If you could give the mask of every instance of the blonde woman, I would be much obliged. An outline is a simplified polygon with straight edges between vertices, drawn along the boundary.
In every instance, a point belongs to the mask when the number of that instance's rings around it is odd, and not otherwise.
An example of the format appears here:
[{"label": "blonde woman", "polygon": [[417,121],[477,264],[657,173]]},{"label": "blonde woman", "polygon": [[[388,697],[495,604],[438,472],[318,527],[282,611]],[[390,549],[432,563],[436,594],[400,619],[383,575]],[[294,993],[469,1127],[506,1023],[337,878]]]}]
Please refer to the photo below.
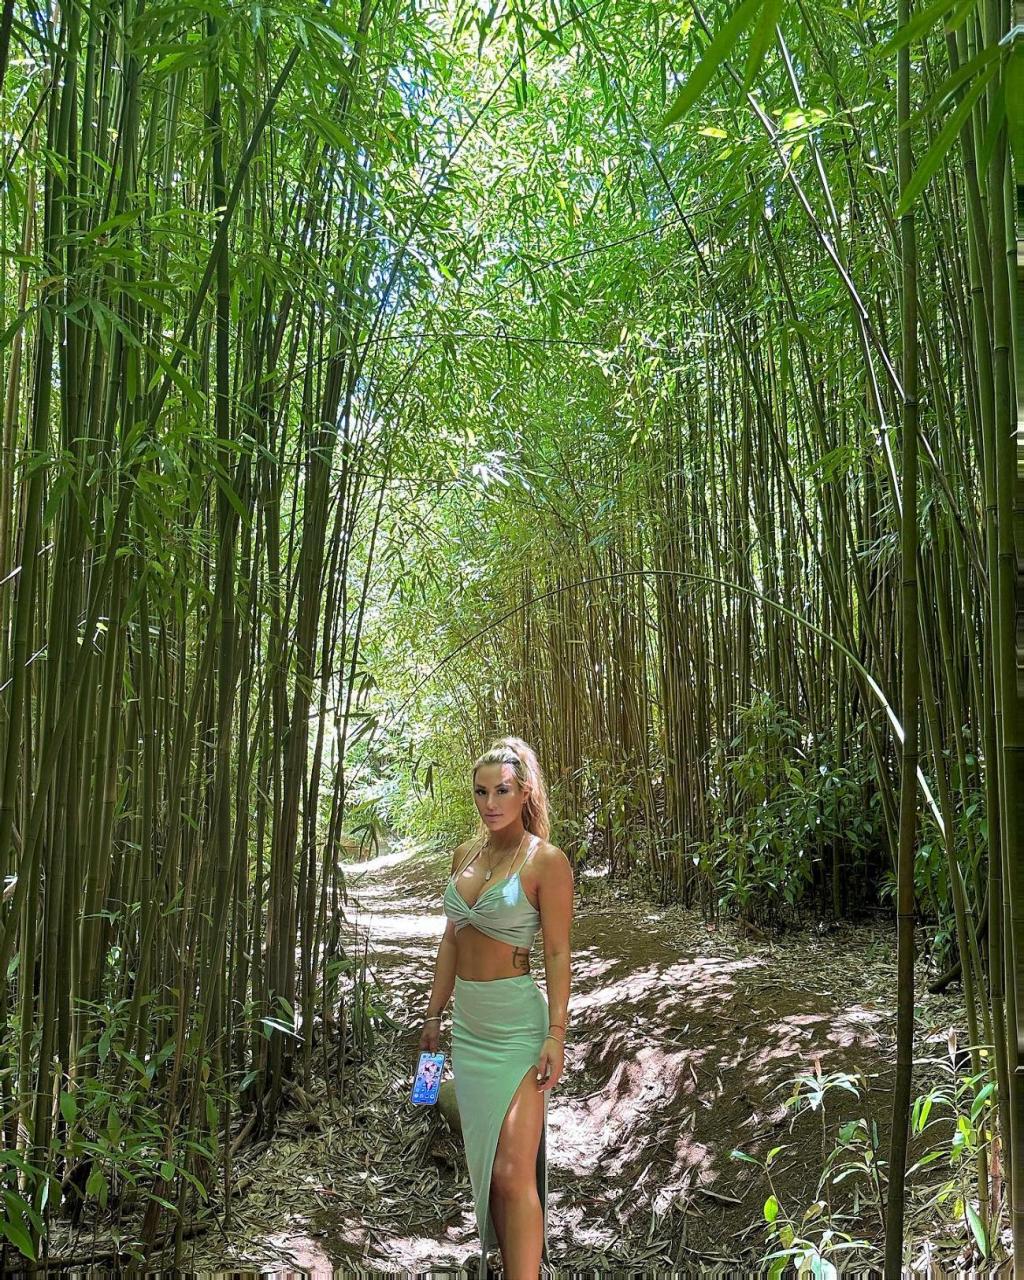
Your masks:
[{"label": "blonde woman", "polygon": [[[456,848],[443,901],[448,922],[439,947],[431,996],[420,1039],[420,1050],[437,1050],[441,1015],[454,989],[452,1052],[455,1086],[481,1244],[480,1280],[488,1276],[487,1251],[499,1246],[506,1280],[537,1280],[542,1260],[547,1263],[547,1102],[563,1071],[570,978],[570,938],[574,885],[571,865],[562,850],[550,844],[546,788],[534,750],[517,737],[499,739],[473,764],[473,793],[482,824],[477,836]],[[538,930],[543,932],[547,1000],[530,973],[530,950]]]}]

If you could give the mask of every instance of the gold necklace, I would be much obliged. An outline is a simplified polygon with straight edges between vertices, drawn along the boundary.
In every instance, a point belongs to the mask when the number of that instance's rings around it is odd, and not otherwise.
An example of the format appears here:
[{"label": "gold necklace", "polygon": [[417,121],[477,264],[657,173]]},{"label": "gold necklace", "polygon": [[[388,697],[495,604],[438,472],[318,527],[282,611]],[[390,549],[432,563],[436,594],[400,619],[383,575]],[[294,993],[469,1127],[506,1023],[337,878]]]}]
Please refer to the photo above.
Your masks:
[{"label": "gold necklace", "polygon": [[[513,853],[511,866],[513,864],[523,843],[526,833],[524,830],[524,834]],[[484,877],[485,882],[490,880],[493,874],[493,867],[490,863],[490,859],[488,859],[489,865]],[[486,847],[489,855],[491,849],[489,837],[485,837],[485,842],[481,851]]]}]

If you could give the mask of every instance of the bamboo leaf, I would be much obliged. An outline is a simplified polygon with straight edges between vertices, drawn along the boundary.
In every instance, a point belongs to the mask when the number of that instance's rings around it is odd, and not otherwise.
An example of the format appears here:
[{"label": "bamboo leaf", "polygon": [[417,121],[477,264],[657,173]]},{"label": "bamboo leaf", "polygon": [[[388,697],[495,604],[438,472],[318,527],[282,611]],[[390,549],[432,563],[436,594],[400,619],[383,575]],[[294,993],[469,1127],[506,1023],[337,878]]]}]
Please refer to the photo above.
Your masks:
[{"label": "bamboo leaf", "polygon": [[966,1212],[974,1238],[984,1258],[988,1258],[988,1243],[985,1229],[980,1217],[969,1200],[965,1205]]},{"label": "bamboo leaf", "polygon": [[984,47],[980,52],[963,64],[947,78],[923,105],[911,115],[908,125],[937,114],[943,108],[950,97],[965,83],[1000,53],[997,44]]},{"label": "bamboo leaf", "polygon": [[976,1122],[978,1116],[983,1109],[988,1099],[995,1090],[995,1081],[989,1081],[982,1088],[974,1100],[971,1107],[971,1122]]},{"label": "bamboo leaf", "polygon": [[733,47],[742,32],[751,22],[755,14],[762,6],[765,0],[746,0],[715,35],[697,66],[691,73],[672,106],[662,119],[662,125],[667,126],[679,120],[695,103]]},{"label": "bamboo leaf", "polygon": [[0,1230],[10,1243],[14,1245],[22,1255],[36,1262],[36,1255],[30,1237],[23,1226],[7,1218],[0,1225]]},{"label": "bamboo leaf", "polygon": [[918,165],[910,181],[901,196],[895,213],[900,216],[907,211],[938,169],[992,75],[991,67],[988,73],[979,78],[949,117],[924,157]]},{"label": "bamboo leaf", "polygon": [[27,320],[37,309],[38,304],[34,303],[17,314],[11,324],[0,335],[0,351],[4,350],[11,342],[14,336]]},{"label": "bamboo leaf", "polygon": [[745,92],[751,88],[759,70],[765,54],[774,37],[776,26],[780,19],[784,0],[765,0],[760,20],[752,37],[744,77],[743,87]]},{"label": "bamboo leaf", "polygon": [[952,30],[975,6],[975,0],[960,0],[959,7],[954,0],[934,0],[934,2],[914,14],[910,21],[899,28],[890,39],[878,48],[878,55],[884,58],[896,52],[906,44],[924,36],[938,20],[955,7],[957,12],[951,25]]},{"label": "bamboo leaf", "polygon": [[1003,83],[1003,101],[1008,129],[1008,138],[1019,183],[1024,177],[1024,50],[1018,42],[1013,48],[1004,70]]},{"label": "bamboo leaf", "polygon": [[976,161],[979,178],[983,182],[996,147],[1003,124],[1006,118],[1004,84],[1000,83],[995,89],[991,99],[989,116],[984,133],[978,146]]}]

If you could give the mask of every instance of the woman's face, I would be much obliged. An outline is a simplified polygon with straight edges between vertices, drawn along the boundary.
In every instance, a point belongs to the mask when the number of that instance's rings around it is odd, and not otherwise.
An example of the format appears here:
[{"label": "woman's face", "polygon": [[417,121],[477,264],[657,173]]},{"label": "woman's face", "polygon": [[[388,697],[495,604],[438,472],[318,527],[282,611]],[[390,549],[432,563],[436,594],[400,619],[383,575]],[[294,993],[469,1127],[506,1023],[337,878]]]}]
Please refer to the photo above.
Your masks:
[{"label": "woman's face", "polygon": [[474,798],[482,820],[489,831],[494,833],[520,820],[526,795],[516,778],[513,766],[508,764],[482,765],[476,772],[474,782]]}]

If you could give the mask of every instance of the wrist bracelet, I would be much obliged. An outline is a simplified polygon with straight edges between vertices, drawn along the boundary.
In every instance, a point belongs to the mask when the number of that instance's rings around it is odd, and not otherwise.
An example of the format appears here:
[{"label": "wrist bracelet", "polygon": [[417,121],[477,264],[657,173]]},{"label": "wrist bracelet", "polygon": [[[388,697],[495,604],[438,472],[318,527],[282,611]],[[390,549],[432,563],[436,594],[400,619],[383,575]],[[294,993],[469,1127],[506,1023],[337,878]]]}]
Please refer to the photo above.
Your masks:
[{"label": "wrist bracelet", "polygon": [[436,1020],[439,1021],[441,1020],[441,1015],[434,1015],[423,1018],[423,1022]]}]

